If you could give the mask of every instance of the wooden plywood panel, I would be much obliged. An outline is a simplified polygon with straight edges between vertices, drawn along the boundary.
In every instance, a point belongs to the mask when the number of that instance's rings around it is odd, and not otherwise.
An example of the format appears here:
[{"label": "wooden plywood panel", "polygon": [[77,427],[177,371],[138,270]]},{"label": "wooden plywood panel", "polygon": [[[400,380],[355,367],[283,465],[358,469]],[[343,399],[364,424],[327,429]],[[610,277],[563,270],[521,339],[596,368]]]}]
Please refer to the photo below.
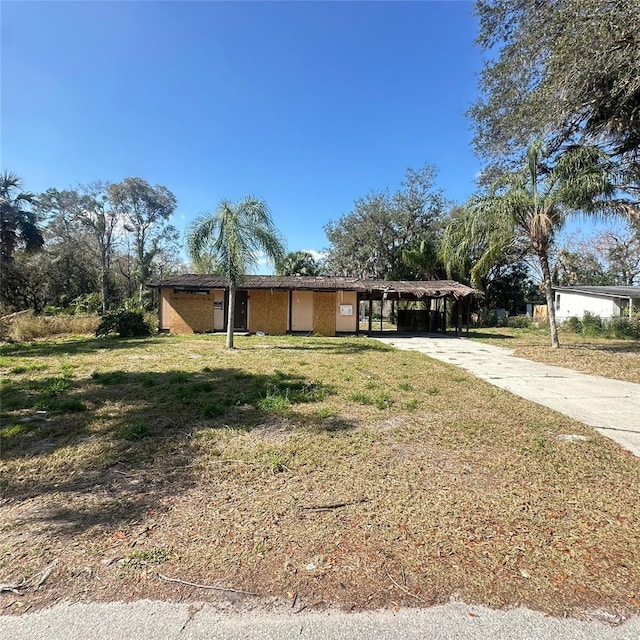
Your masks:
[{"label": "wooden plywood panel", "polygon": [[336,328],[336,294],[333,292],[329,293],[325,292],[313,292],[313,332],[321,335],[328,336],[335,336]]},{"label": "wooden plywood panel", "polygon": [[288,322],[288,292],[284,291],[258,290],[253,289],[249,293],[249,316],[248,321],[249,327],[249,331],[254,332],[261,331],[270,335],[281,335],[286,334]]},{"label": "wooden plywood panel", "polygon": [[197,294],[181,293],[179,294],[170,294],[167,301],[169,308],[169,330],[173,333],[179,334],[212,331],[214,327],[213,304],[214,296],[210,294]]},{"label": "wooden plywood panel", "polygon": [[312,291],[292,291],[291,297],[292,301],[291,331],[312,331],[314,319],[313,314],[313,303],[314,295]]}]

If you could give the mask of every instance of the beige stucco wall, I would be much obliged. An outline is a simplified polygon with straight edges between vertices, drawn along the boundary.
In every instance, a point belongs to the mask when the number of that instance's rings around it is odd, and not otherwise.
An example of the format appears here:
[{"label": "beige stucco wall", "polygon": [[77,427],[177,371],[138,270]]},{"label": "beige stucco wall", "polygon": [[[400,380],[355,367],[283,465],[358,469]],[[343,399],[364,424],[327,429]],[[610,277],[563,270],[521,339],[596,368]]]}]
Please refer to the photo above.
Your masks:
[{"label": "beige stucco wall", "polygon": [[[352,291],[338,291],[336,295],[336,305],[335,309],[336,319],[336,325],[335,330],[338,332],[355,332],[357,328],[358,309],[357,308],[357,293]],[[351,305],[352,315],[340,315],[340,305]]]},{"label": "beige stucco wall", "polygon": [[207,294],[195,293],[174,293],[172,289],[161,289],[162,328],[168,329],[173,333],[179,334],[212,331],[214,327],[214,313],[213,308],[214,296],[212,291]]},{"label": "beige stucco wall", "polygon": [[313,331],[313,299],[314,295],[313,291],[292,291],[291,297],[292,303],[291,324],[290,331]]},{"label": "beige stucco wall", "polygon": [[270,335],[279,335],[286,334],[288,322],[288,292],[284,291],[258,290],[250,290],[248,301],[248,330],[251,332],[261,331]]},{"label": "beige stucco wall", "polygon": [[336,331],[336,293],[320,292],[315,291],[313,294],[313,332],[325,336],[334,336]]}]

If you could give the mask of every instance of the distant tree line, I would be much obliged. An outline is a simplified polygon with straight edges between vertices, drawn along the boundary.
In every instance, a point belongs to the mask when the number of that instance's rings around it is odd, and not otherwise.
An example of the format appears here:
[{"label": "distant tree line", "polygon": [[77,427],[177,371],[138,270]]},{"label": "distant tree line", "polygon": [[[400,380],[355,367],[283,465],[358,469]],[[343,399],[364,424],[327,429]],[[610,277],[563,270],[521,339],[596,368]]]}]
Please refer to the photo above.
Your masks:
[{"label": "distant tree line", "polygon": [[151,304],[151,292],[144,286],[154,278],[186,269],[179,259],[178,232],[170,221],[176,209],[176,199],[169,189],[160,185],[153,186],[141,178],[128,178],[118,183],[98,182],[63,190],[51,188],[40,194],[26,192],[19,177],[6,172],[0,179],[0,203],[2,214],[0,258],[2,271],[0,294],[3,313],[29,308],[39,312],[48,307],[104,312],[130,299],[142,307]]}]

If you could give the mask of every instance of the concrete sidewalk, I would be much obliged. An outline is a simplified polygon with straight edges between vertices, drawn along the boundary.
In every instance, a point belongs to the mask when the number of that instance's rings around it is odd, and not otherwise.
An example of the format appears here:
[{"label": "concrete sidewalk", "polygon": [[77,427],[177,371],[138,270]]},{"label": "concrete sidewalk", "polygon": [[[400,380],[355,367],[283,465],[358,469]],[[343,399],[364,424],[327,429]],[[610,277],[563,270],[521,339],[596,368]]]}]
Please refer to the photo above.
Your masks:
[{"label": "concrete sidewalk", "polygon": [[553,618],[523,608],[501,611],[455,603],[423,609],[388,610],[353,613],[331,611],[298,615],[255,611],[244,613],[226,613],[210,605],[140,601],[132,603],[96,603],[64,605],[21,617],[0,616],[0,638],[14,640],[312,640],[424,640],[557,640],[637,640],[640,636],[640,619],[636,617],[618,626],[611,626],[594,619],[583,621],[565,618]]},{"label": "concrete sidewalk", "polygon": [[640,385],[581,373],[569,369],[535,362],[514,356],[512,350],[466,339],[439,335],[435,336],[407,337],[397,336],[376,338],[382,342],[401,349],[418,351],[436,359],[461,367],[479,378],[519,396],[550,408],[593,427],[602,434],[614,440],[637,456],[640,456]]}]

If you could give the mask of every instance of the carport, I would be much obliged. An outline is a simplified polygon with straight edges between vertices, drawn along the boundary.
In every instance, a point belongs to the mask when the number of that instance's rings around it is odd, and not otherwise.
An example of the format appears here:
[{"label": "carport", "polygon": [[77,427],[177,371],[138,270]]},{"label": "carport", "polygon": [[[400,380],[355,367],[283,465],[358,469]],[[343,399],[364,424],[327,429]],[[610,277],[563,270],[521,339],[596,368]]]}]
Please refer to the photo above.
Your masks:
[{"label": "carport", "polygon": [[[361,288],[358,292],[358,310],[364,306],[367,310],[367,322],[364,331],[369,334],[384,332],[383,312],[385,303],[391,303],[393,312],[394,308],[397,315],[396,332],[425,333],[446,333],[448,311],[455,313],[456,336],[461,334],[463,326],[463,320],[466,314],[466,330],[469,330],[470,307],[472,296],[479,295],[478,291],[460,283],[448,280],[426,281],[388,281],[360,280]],[[380,302],[380,325],[373,321],[374,309],[374,302]],[[362,331],[359,323],[358,332]]]}]

